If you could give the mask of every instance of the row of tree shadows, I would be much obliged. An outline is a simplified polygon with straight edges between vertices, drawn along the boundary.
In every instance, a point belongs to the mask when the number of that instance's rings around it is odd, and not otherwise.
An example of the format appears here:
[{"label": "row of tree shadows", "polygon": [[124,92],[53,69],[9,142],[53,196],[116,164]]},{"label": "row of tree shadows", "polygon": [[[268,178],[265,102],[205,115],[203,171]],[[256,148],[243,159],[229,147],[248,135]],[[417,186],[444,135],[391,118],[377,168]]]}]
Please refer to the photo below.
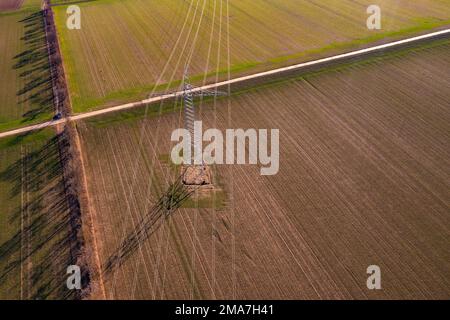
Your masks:
[{"label": "row of tree shadows", "polygon": [[[24,121],[32,121],[40,115],[53,111],[53,100],[52,83],[46,37],[43,13],[40,11],[31,14],[18,22],[24,24],[24,35],[21,39],[23,43],[24,50],[20,53],[13,57],[14,62],[13,68],[19,71],[19,75],[22,80],[23,86],[18,90],[16,94],[19,98],[19,105],[28,105],[27,111],[22,115]],[[50,54],[54,54],[54,50],[50,48]],[[54,63],[61,63],[60,58]],[[49,35],[50,38],[55,38],[55,35]]]},{"label": "row of tree shadows", "polygon": [[[22,208],[18,208],[10,215],[9,224],[20,225],[22,219],[26,221],[24,230],[18,230],[11,238],[0,245],[0,264],[5,264],[0,271],[0,287],[13,278],[20,286],[18,273],[21,267],[26,270],[27,261],[32,261],[31,274],[24,277],[31,280],[31,288],[27,298],[36,299],[56,298],[61,299],[71,299],[78,298],[76,291],[66,289],[67,266],[77,263],[83,243],[80,239],[81,221],[79,202],[74,193],[67,190],[67,185],[62,178],[64,165],[69,162],[71,156],[68,139],[61,133],[50,140],[41,148],[26,154],[0,173],[0,181],[11,183],[10,198],[21,196],[21,192],[33,195],[24,203]],[[55,30],[48,30],[50,35],[46,38],[43,12],[36,12],[19,21],[24,24],[24,35],[21,39],[24,44],[24,51],[15,56],[13,68],[19,71],[24,84],[17,92],[20,104],[27,104],[32,107],[23,114],[24,121],[32,121],[40,115],[54,110],[50,58],[54,69],[58,69],[62,61],[56,54],[53,44],[47,48],[47,42],[52,43],[56,41]],[[194,191],[185,187],[180,176],[167,189],[158,201],[123,240],[120,245],[103,266],[101,272],[110,272],[121,266],[133,252],[155,232],[166,218],[191,196]],[[82,278],[84,288],[89,281],[89,272],[85,271]],[[17,136],[12,144],[19,144],[27,134]],[[26,165],[26,183],[23,182],[23,165]],[[51,190],[42,191],[46,185],[52,185]],[[67,182],[77,177],[65,177]]]},{"label": "row of tree shadows", "polygon": [[[0,244],[0,287],[17,288],[21,286],[26,299],[80,299],[80,293],[74,290],[68,290],[66,284],[68,265],[79,264],[84,245],[81,234],[81,218],[79,201],[76,192],[67,189],[74,188],[68,181],[77,180],[77,170],[63,170],[70,162],[72,155],[69,140],[65,131],[52,138],[40,148],[21,154],[20,158],[0,173],[0,180],[11,185],[9,198],[24,197],[24,202],[9,214],[9,224],[15,226],[24,224],[9,239]],[[62,61],[57,55],[53,45],[47,46],[47,41],[51,44],[56,41],[56,30],[50,30],[46,38],[43,12],[34,12],[18,22],[24,24],[24,35],[21,39],[24,44],[24,51],[15,56],[13,68],[19,71],[24,84],[16,93],[19,98],[19,103],[29,105],[29,110],[23,114],[24,121],[32,121],[40,115],[54,110],[51,72],[50,68],[58,69]],[[110,272],[121,266],[137,248],[155,232],[167,217],[182,205],[195,191],[183,185],[181,175],[169,186],[156,203],[129,234],[122,240],[119,246],[102,267],[101,272]],[[88,287],[90,274],[88,268],[82,268],[82,288]],[[10,145],[18,146],[28,134],[15,136]]]},{"label": "row of tree shadows", "polygon": [[[77,175],[75,170],[64,170],[72,156],[68,139],[64,132],[55,136],[39,149],[25,153],[16,161],[0,173],[0,181],[11,184],[10,197],[21,197],[21,193],[28,194],[29,198],[9,216],[9,224],[20,225],[24,221],[23,229],[19,228],[8,240],[0,244],[0,287],[16,287],[21,285],[21,268],[27,274],[23,277],[25,298],[34,299],[80,299],[80,293],[66,288],[67,266],[79,263],[84,245],[81,234],[81,220],[80,207],[76,192],[70,190],[67,182],[78,178],[66,174]],[[43,114],[54,110],[51,72],[50,68],[58,69],[62,61],[57,55],[53,45],[47,46],[47,40],[50,44],[56,41],[55,30],[50,30],[46,38],[43,12],[34,12],[18,22],[24,24],[25,33],[21,39],[24,43],[24,51],[14,57],[13,68],[19,71],[24,84],[17,92],[20,103],[28,104],[31,108],[23,114],[24,121],[30,121]],[[110,272],[121,266],[137,248],[155,232],[166,218],[191,196],[194,191],[185,187],[180,176],[170,185],[157,202],[124,239],[116,250],[107,260],[99,272]],[[90,279],[88,268],[82,268],[82,288],[87,287]],[[28,134],[15,136],[10,145],[19,145]],[[45,189],[48,184],[52,186],[50,190]],[[26,173],[24,178],[24,165]]]},{"label": "row of tree shadows", "polygon": [[[0,173],[0,181],[9,183],[11,187],[9,197],[12,198],[25,196],[23,204],[10,214],[8,224],[19,227],[23,224],[23,228],[15,228],[16,232],[9,239],[0,245],[0,287],[7,288],[14,288],[17,292],[22,285],[25,299],[76,299],[79,293],[73,290],[68,290],[66,284],[67,276],[66,272],[69,265],[76,264],[82,244],[79,240],[80,225],[79,206],[78,201],[68,196],[67,187],[62,178],[63,174],[63,162],[69,160],[70,154],[59,150],[67,150],[67,139],[60,134],[52,138],[39,149],[23,154],[20,158]],[[83,282],[89,281],[83,274]],[[21,282],[21,272],[24,276]]]}]

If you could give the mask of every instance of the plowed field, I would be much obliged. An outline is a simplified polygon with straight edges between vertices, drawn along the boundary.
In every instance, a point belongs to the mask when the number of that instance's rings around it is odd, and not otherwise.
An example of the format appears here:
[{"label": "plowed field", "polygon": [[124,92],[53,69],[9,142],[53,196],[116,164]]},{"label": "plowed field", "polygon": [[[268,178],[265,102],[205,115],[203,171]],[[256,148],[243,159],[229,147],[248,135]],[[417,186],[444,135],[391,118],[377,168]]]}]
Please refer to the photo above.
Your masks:
[{"label": "plowed field", "polygon": [[[108,298],[259,298],[289,299],[302,298],[414,298],[450,298],[448,239],[450,235],[450,148],[450,77],[450,44],[446,40],[400,55],[365,61],[234,95],[228,99],[203,104],[200,113],[205,128],[280,128],[280,170],[276,176],[261,176],[257,165],[218,165],[213,168],[216,191],[205,201],[196,203],[195,196],[161,223],[148,225],[148,217],[154,214],[156,200],[167,191],[179,171],[167,160],[171,149],[170,133],[183,125],[181,114],[176,112],[145,120],[133,113],[113,115],[79,124],[87,169],[90,196],[95,212],[97,237]],[[373,264],[381,266],[383,290],[368,290],[366,268]],[[135,237],[144,228],[145,236]]]}]

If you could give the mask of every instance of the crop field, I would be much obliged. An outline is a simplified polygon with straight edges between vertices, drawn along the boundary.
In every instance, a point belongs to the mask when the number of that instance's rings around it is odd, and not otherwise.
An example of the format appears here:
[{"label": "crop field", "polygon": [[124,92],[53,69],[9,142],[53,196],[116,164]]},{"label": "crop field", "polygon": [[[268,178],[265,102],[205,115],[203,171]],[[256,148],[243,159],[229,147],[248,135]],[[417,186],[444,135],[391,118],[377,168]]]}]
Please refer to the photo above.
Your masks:
[{"label": "crop field", "polygon": [[[146,118],[136,112],[105,116],[78,123],[88,178],[88,189],[95,219],[95,236],[97,240],[106,298],[232,299],[299,299],[386,298],[395,299],[450,298],[448,239],[450,235],[450,150],[448,146],[450,139],[450,71],[449,40],[441,40],[429,45],[380,58],[359,61],[343,66],[234,94],[231,98],[204,102],[198,113],[205,128],[278,128],[280,132],[280,170],[276,176],[261,176],[257,165],[217,165],[212,168],[215,189],[196,193],[165,219],[152,219],[159,211],[158,200],[174,188],[179,169],[169,162],[171,131],[182,126],[182,115],[176,105],[170,106],[175,112]],[[366,290],[366,268],[374,264],[382,267],[382,290]]]},{"label": "crop field", "polygon": [[3,12],[13,11],[21,9],[34,9],[39,7],[41,3],[41,0],[2,0],[0,3],[0,13]]},{"label": "crop field", "polygon": [[71,299],[74,293],[67,290],[65,283],[67,266],[72,264],[71,239],[68,211],[69,210],[64,188],[57,144],[57,138],[52,130],[48,129],[25,136],[0,139],[0,299]]},{"label": "crop field", "polygon": [[23,2],[23,0],[3,0],[0,4],[0,12],[5,11],[16,10],[20,8]]},{"label": "crop field", "polygon": [[37,10],[36,2],[30,2],[26,9],[10,13],[0,14],[0,67],[0,132],[6,130],[47,120],[51,117],[53,109],[52,104],[52,95],[50,75],[42,16]]},{"label": "crop field", "polygon": [[195,82],[207,81],[227,77],[228,63],[231,75],[240,75],[362,47],[374,42],[403,37],[450,24],[450,7],[447,0],[390,1],[386,0],[376,2],[382,9],[382,30],[372,32],[366,28],[367,8],[372,1],[329,0],[321,1],[268,0],[192,1],[173,0],[163,1],[141,0],[79,2],[81,10],[81,30],[69,30],[66,26],[66,6],[54,6],[59,37],[74,113],[144,98],[154,87],[163,90],[163,84],[178,85],[186,63],[190,65],[189,72]]}]

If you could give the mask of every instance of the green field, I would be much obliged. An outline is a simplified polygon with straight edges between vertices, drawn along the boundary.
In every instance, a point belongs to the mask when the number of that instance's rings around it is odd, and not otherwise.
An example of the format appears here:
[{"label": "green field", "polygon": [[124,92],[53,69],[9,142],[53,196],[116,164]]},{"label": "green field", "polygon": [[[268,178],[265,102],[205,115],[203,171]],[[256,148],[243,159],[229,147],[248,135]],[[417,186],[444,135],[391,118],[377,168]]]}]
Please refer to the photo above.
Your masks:
[{"label": "green field", "polygon": [[24,7],[16,12],[0,13],[0,54],[2,58],[0,62],[0,132],[6,130],[47,120],[51,117],[53,109],[49,67],[42,16],[39,12],[39,1],[26,2]]},{"label": "green field", "polygon": [[[216,71],[221,78],[227,76],[227,31],[229,25],[230,35],[230,62],[233,75],[249,73],[363,46],[387,37],[399,38],[450,23],[450,7],[446,0],[392,1],[377,1],[382,9],[382,31],[369,31],[366,26],[366,9],[373,1],[365,0],[357,1],[343,0],[312,1],[274,0],[265,1],[243,0],[230,0],[228,9],[225,1],[191,1],[171,0],[165,1],[127,0],[123,1],[107,0],[81,4],[81,30],[67,30],[65,6],[54,7],[73,108],[76,113],[128,101],[144,98],[155,85],[171,82],[177,85],[189,56],[193,56],[189,71],[194,81],[200,82],[206,72],[208,80],[214,80]],[[229,24],[226,16],[229,9]]]},{"label": "green field", "polygon": [[62,172],[57,144],[57,138],[52,130],[47,129],[42,131],[28,135],[0,139],[0,299],[64,299],[71,298],[75,292],[67,290],[65,283],[67,266],[72,263],[69,211],[62,178]]}]

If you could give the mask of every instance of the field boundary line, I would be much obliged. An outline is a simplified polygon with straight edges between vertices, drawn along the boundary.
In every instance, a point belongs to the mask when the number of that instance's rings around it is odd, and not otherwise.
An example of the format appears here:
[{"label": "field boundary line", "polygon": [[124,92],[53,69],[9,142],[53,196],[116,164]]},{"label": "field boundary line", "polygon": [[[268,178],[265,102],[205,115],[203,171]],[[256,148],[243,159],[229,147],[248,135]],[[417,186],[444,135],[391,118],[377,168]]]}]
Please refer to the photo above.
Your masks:
[{"label": "field boundary line", "polygon": [[21,235],[20,242],[21,240],[20,247],[20,300],[23,300],[23,262],[24,264],[23,257],[23,251],[24,229],[24,191],[24,167],[25,161],[24,154],[23,145],[21,145],[21,213],[20,211],[21,219]]},{"label": "field boundary line", "polygon": [[75,145],[75,152],[78,151],[79,155],[78,156],[80,164],[80,172],[82,188],[84,192],[80,193],[83,195],[79,198],[85,197],[85,199],[80,199],[80,203],[84,208],[83,212],[87,213],[89,220],[88,227],[90,231],[92,238],[93,251],[95,256],[97,270],[97,274],[100,287],[104,299],[107,299],[107,296],[104,284],[103,273],[101,267],[101,261],[99,253],[99,247],[97,243],[97,231],[95,227],[96,216],[94,207],[91,203],[89,190],[88,186],[86,173],[81,141],[76,127],[72,129],[76,132],[73,136]]},{"label": "field boundary line", "polygon": [[[261,72],[224,81],[193,88],[190,92],[194,93],[214,89],[229,85],[257,79],[273,75],[290,71],[299,70],[303,68],[320,65],[344,59],[381,51],[381,50],[395,47],[415,42],[422,40],[429,39],[444,35],[450,34],[450,28],[409,38],[371,47],[315,60],[262,72]],[[25,133],[43,128],[44,127],[55,126],[70,121],[76,121],[101,115],[133,108],[148,104],[159,102],[182,96],[185,91],[177,91],[176,93],[164,94],[135,102],[132,102],[98,110],[77,114],[61,119],[54,121],[49,121],[39,124],[16,129],[0,133],[0,138]]]},{"label": "field boundary line", "polygon": [[[76,240],[79,248],[79,255],[76,255],[76,265],[83,264],[90,277],[85,292],[81,292],[79,298],[83,299],[96,297],[101,294],[107,300],[101,269],[95,225],[95,211],[90,201],[81,142],[77,129],[70,121],[70,114],[72,113],[70,97],[67,85],[66,74],[64,67],[57,30],[54,19],[54,13],[49,0],[43,0],[41,11],[44,18],[45,28],[52,82],[53,103],[55,108],[55,114],[62,116],[40,125],[41,128],[46,126],[55,125],[58,138],[58,147],[63,168],[63,179],[66,192],[72,193],[77,205],[73,206],[69,204],[70,217],[80,217],[78,223],[81,231],[76,233]],[[68,161],[63,161],[65,153],[72,155]],[[54,34],[55,38],[52,42],[49,38],[49,34]],[[59,143],[60,139],[69,145]],[[93,283],[99,282],[98,289]],[[94,257],[92,255],[88,249],[92,249]],[[101,293],[97,293],[100,289]]]}]

